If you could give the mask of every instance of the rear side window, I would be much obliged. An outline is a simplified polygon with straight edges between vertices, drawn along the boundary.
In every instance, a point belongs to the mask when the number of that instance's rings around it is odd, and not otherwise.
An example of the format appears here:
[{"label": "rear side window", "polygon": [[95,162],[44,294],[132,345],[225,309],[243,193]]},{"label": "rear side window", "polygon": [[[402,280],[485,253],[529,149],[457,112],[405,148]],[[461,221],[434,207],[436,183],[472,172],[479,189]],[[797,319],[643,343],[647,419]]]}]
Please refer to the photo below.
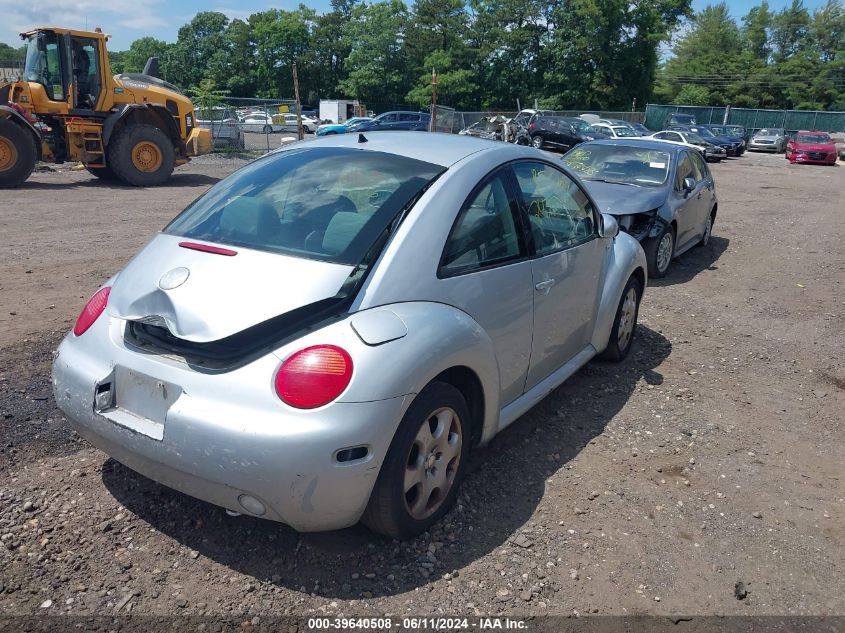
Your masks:
[{"label": "rear side window", "polygon": [[491,177],[470,197],[458,216],[446,242],[441,260],[439,275],[445,277],[466,273],[505,263],[526,256],[526,249],[515,213],[517,206],[509,195],[504,170]]},{"label": "rear side window", "polygon": [[270,155],[253,163],[220,182],[190,206],[165,228],[165,233],[218,243],[350,265],[358,265],[376,241],[395,219],[445,168],[440,166],[391,154],[346,148],[298,148]]}]

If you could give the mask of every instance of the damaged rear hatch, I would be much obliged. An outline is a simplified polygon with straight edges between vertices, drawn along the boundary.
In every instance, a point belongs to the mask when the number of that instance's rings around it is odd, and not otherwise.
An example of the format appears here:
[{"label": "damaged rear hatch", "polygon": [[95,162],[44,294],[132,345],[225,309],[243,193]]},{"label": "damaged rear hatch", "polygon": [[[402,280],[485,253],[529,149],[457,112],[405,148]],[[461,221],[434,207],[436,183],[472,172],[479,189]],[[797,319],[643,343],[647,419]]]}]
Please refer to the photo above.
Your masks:
[{"label": "damaged rear hatch", "polygon": [[390,154],[353,148],[323,147],[291,149],[262,158],[217,184],[177,217],[125,267],[113,285],[108,304],[109,315],[127,321],[126,340],[149,351],[173,353],[196,360],[212,361],[227,366],[323,320],[344,313],[403,213],[445,169],[441,166]]}]

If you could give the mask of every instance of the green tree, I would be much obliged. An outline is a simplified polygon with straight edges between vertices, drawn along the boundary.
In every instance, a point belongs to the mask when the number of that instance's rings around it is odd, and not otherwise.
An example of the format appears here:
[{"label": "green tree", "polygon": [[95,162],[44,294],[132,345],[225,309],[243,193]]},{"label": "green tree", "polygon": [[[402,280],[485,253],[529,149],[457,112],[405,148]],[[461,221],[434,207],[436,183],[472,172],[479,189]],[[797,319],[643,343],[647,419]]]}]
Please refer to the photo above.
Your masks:
[{"label": "green tree", "polygon": [[801,52],[809,43],[810,14],[804,6],[802,0],[792,0],[791,5],[783,9],[775,16],[771,38],[775,61],[782,61]]},{"label": "green tree", "polygon": [[256,48],[256,76],[259,95],[267,97],[284,97],[289,98],[293,96],[292,64],[298,61],[298,72],[301,85],[307,86],[311,79],[311,67],[313,67],[312,34],[315,25],[316,11],[301,4],[295,11],[275,9],[253,14],[249,19]]},{"label": "green tree", "polygon": [[162,73],[162,78],[168,79],[167,72],[167,65],[170,46],[166,42],[147,36],[133,41],[125,55],[123,62],[123,72],[132,73],[138,73],[142,71],[146,63],[150,57],[159,57]]},{"label": "green tree", "polygon": [[773,24],[774,16],[769,9],[768,1],[763,0],[760,5],[751,8],[748,13],[743,19],[744,26],[743,33],[747,48],[755,58],[764,63],[769,61],[771,54],[770,35]]},{"label": "green tree", "polygon": [[[205,78],[220,76],[224,70],[221,66],[219,51],[225,47],[225,40],[224,36],[228,20],[224,13],[208,11],[197,13],[190,22],[179,29],[176,43],[173,47],[168,80],[179,85],[188,86],[197,85]],[[211,64],[213,58],[215,63]]]},{"label": "green tree", "polygon": [[[478,86],[474,83],[472,70],[464,69],[454,69],[453,63],[449,53],[445,51],[437,50],[426,56],[424,66],[433,70],[437,71],[438,91],[438,103],[445,104],[461,109],[469,109],[477,107]],[[407,94],[407,101],[422,108],[426,108],[430,105],[432,96],[431,71],[421,76],[417,85]]]},{"label": "green tree", "polygon": [[346,64],[349,71],[347,77],[339,83],[340,93],[373,104],[397,104],[403,102],[410,87],[407,77],[407,60],[404,45],[404,35],[408,25],[409,15],[406,5],[400,0],[386,0],[369,5],[360,5],[353,8],[351,19],[346,24],[345,37],[351,48]]},{"label": "green tree", "polygon": [[669,40],[680,19],[690,13],[690,0],[562,0],[552,6],[549,17],[552,28],[545,78],[547,93],[556,106],[605,109],[630,107],[633,97],[644,103],[650,95],[658,60],[658,48],[661,43]]}]

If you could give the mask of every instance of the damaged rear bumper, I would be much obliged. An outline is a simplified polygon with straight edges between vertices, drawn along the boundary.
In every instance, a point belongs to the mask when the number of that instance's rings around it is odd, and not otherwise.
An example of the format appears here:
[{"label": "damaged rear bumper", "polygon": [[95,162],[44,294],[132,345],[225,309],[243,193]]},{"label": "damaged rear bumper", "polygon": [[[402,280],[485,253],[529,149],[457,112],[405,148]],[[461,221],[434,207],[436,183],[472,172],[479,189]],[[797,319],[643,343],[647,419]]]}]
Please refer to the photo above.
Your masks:
[{"label": "damaged rear bumper", "polygon": [[[106,355],[95,337],[69,335],[60,347],[53,368],[53,385],[56,401],[81,436],[123,464],[149,478],[194,497],[231,510],[285,523],[300,531],[332,530],[354,525],[362,515],[389,445],[410,396],[360,403],[334,403],[313,411],[297,411],[273,401],[269,384],[279,360],[271,355],[226,374],[200,374],[177,362],[167,363],[111,344]],[[121,382],[111,383],[121,368],[131,368],[132,376],[151,376],[152,391],[161,388],[165,395],[160,416],[151,408],[150,420],[114,407],[108,389],[119,390]],[[341,450],[359,447],[352,458]]]}]

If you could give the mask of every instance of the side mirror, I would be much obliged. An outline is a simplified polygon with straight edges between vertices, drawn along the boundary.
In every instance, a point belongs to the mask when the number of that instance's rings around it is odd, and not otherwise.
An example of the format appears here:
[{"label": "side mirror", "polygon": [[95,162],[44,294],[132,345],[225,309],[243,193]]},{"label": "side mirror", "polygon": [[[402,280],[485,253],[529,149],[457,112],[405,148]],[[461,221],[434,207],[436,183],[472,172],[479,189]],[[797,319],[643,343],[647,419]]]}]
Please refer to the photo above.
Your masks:
[{"label": "side mirror", "polygon": [[687,176],[689,177],[684,178],[683,185],[684,194],[688,194],[694,190],[696,184],[694,178]]},{"label": "side mirror", "polygon": [[618,235],[619,231],[618,223],[613,215],[602,213],[600,217],[599,234],[600,238],[608,238],[613,239]]}]

